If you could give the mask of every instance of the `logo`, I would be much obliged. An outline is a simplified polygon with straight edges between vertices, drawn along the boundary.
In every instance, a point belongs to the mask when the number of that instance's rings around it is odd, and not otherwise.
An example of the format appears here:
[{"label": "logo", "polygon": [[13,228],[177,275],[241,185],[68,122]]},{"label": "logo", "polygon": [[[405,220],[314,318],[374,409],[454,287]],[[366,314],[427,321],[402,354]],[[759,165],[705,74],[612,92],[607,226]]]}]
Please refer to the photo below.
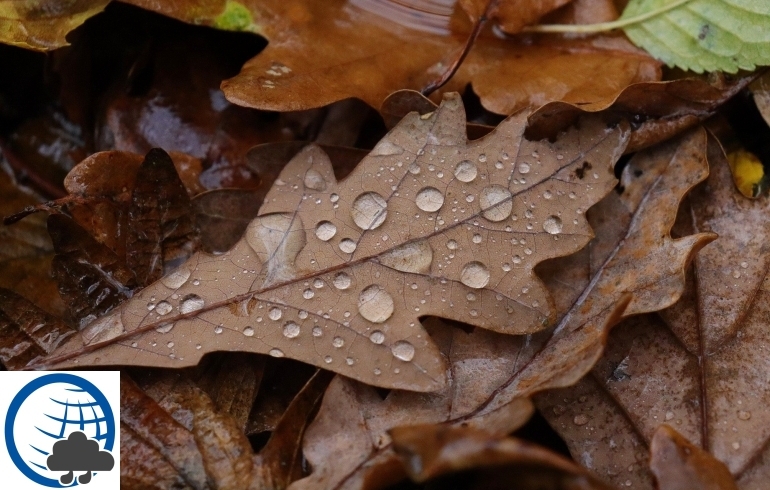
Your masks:
[{"label": "logo", "polygon": [[0,447],[0,465],[9,488],[27,489],[75,487],[98,483],[93,488],[106,489],[119,488],[119,372],[0,372],[0,420],[2,424],[3,443]]}]

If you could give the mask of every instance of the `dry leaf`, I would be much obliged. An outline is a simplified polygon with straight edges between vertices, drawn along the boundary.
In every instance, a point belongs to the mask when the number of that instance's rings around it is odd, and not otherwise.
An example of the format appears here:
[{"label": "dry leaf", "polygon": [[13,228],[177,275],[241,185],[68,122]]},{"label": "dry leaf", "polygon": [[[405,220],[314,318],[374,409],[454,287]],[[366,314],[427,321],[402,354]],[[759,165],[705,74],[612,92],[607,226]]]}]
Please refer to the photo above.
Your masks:
[{"label": "dry leaf", "polygon": [[[623,473],[626,466],[646,457],[648,444],[659,424],[666,422],[726,464],[742,489],[764,488],[768,473],[766,444],[770,436],[765,409],[768,403],[764,367],[766,363],[766,277],[770,261],[767,251],[767,197],[754,200],[743,198],[733,187],[727,162],[720,148],[713,141],[708,152],[713,173],[706,184],[695,190],[685,214],[687,229],[714,231],[720,235],[719,239],[701,251],[693,263],[695,274],[690,290],[677,305],[660,313],[665,323],[658,316],[649,316],[620,327],[612,334],[606,354],[593,371],[591,377],[573,389],[547,395],[537,403],[581,461],[599,474],[618,474],[617,482],[633,481],[637,488],[651,488],[648,473],[639,471]],[[584,408],[598,415],[587,419],[583,428],[575,428],[569,421],[584,412]],[[615,438],[595,438],[595,432],[586,430],[593,425],[595,430],[618,434]],[[581,398],[588,403],[562,403]]]},{"label": "dry leaf", "polygon": [[556,330],[524,337],[505,336],[477,329],[470,333],[435,325],[430,332],[450,365],[450,384],[441,392],[429,395],[392,391],[384,400],[371,388],[346,379],[335,379],[305,439],[304,452],[314,470],[309,477],[293,484],[294,490],[324,487],[357,488],[392,466],[395,456],[386,430],[403,425],[434,423],[469,424],[500,435],[509,433],[529,417],[527,394],[573,383],[584,376],[601,354],[608,330],[622,316],[665,307],[676,301],[684,288],[684,268],[690,257],[714,236],[702,233],[673,241],[668,234],[683,194],[706,176],[705,133],[699,130],[652,151],[640,154],[624,174],[624,195],[610,194],[589,212],[599,234],[590,247],[577,254],[550,262],[549,284],[559,284],[557,307],[562,319]]},{"label": "dry leaf", "polygon": [[708,453],[688,441],[668,425],[664,424],[656,430],[651,443],[651,469],[656,478],[659,490],[738,490],[727,467]]},{"label": "dry leaf", "polygon": [[90,324],[80,337],[51,358],[48,365],[121,363],[180,367],[195,364],[203,353],[215,350],[245,350],[295,358],[376,385],[424,391],[444,386],[445,368],[438,351],[418,322],[420,315],[441,315],[504,333],[526,334],[543,329],[553,320],[550,298],[531,271],[544,258],[569,254],[582,247],[592,235],[581,213],[605,194],[615,182],[610,168],[624,148],[624,132],[588,122],[552,143],[523,141],[524,115],[510,117],[485,139],[466,142],[464,113],[459,97],[454,95],[429,117],[409,116],[374,148],[371,154],[344,181],[337,183],[326,155],[311,145],[288,164],[243,238],[231,251],[221,256],[196,255],[178,270],[140,292],[117,311]]},{"label": "dry leaf", "polygon": [[751,84],[751,89],[755,103],[765,121],[770,125],[770,72],[766,72]]},{"label": "dry leaf", "polygon": [[565,458],[537,445],[514,438],[495,438],[482,431],[435,425],[423,425],[397,428],[391,431],[394,446],[411,478],[418,482],[433,480],[433,485],[441,487],[451,482],[464,481],[468,483],[468,488],[513,488],[525,490],[607,490],[611,488],[582,468]]}]

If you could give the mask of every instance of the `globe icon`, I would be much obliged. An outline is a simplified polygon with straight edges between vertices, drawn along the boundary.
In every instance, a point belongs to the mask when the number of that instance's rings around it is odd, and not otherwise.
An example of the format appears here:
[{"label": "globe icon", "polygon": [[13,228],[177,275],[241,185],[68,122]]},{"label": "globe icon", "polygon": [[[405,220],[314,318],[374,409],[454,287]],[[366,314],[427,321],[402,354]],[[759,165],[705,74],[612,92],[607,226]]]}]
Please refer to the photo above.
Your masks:
[{"label": "globe icon", "polygon": [[100,451],[112,451],[115,441],[115,421],[112,409],[103,393],[89,381],[79,376],[63,373],[56,373],[36,378],[22,389],[11,402],[5,424],[5,437],[11,459],[20,471],[32,481],[53,488],[59,488],[78,485],[77,479],[72,480],[72,485],[62,484],[59,479],[63,473],[49,470],[47,461],[56,442],[68,438],[73,432],[81,432],[87,438],[98,442]]}]

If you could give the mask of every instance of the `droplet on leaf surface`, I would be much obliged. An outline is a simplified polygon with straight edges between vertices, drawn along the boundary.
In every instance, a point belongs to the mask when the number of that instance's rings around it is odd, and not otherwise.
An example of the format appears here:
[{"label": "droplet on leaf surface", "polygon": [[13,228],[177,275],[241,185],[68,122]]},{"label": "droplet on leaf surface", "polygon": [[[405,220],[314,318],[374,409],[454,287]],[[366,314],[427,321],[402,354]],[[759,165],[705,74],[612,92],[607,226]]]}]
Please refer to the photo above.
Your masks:
[{"label": "droplet on leaf surface", "polygon": [[365,319],[375,323],[380,323],[384,322],[391,317],[394,311],[394,301],[390,294],[380,285],[374,284],[364,289],[359,295],[358,306],[359,312]]},{"label": "droplet on leaf surface", "polygon": [[191,294],[184,297],[180,305],[180,312],[184,314],[193,312],[201,309],[205,306],[205,302],[199,295]]},{"label": "droplet on leaf surface", "polygon": [[337,231],[336,226],[332,223],[328,221],[322,221],[317,224],[315,232],[318,238],[323,241],[327,241],[334,237]]},{"label": "droplet on leaf surface", "polygon": [[461,273],[460,281],[468,287],[479,289],[484,287],[488,284],[490,277],[490,273],[487,267],[479,261],[474,261],[465,265]]},{"label": "droplet on leaf surface", "polygon": [[387,202],[378,194],[374,192],[368,192],[358,196],[354,201],[351,208],[351,216],[355,224],[363,230],[372,230],[382,225],[387,215]]},{"label": "droplet on leaf surface", "polygon": [[418,193],[415,201],[418,208],[423,211],[428,212],[434,212],[439,210],[442,206],[444,202],[444,195],[437,189],[433,187],[426,187],[421,190]]},{"label": "droplet on leaf surface", "polygon": [[511,192],[505,187],[497,185],[484,187],[480,195],[479,203],[481,207],[483,216],[490,221],[496,222],[504,220],[510,216],[513,205]]},{"label": "droplet on leaf surface", "polygon": [[563,228],[563,224],[560,218],[556,216],[549,216],[543,223],[543,229],[550,234],[559,234]]},{"label": "droplet on leaf surface", "polygon": [[391,349],[394,356],[395,357],[403,361],[411,361],[413,358],[415,353],[415,349],[413,345],[406,341],[398,341],[393,345]]},{"label": "droplet on leaf surface", "polygon": [[472,162],[465,160],[458,163],[454,170],[454,174],[457,179],[462,182],[467,183],[471,182],[477,177],[478,171],[476,165]]}]

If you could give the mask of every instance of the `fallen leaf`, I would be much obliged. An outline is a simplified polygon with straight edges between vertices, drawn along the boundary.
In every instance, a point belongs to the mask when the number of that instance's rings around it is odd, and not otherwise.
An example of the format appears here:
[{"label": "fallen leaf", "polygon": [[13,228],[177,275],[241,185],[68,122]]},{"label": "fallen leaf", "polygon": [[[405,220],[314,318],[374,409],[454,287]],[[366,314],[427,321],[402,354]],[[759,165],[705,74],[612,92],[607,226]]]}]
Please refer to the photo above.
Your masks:
[{"label": "fallen leaf", "polygon": [[[589,211],[598,236],[580,253],[545,263],[548,268],[539,268],[556,294],[560,321],[556,329],[524,337],[504,336],[477,328],[470,333],[433,324],[430,333],[447,359],[451,380],[441,393],[425,394],[392,391],[383,400],[374,389],[340,377],[333,382],[305,439],[304,452],[314,471],[310,476],[291,485],[293,490],[323,487],[356,488],[391,468],[395,457],[387,430],[403,425],[438,423],[474,426],[501,436],[519,427],[530,415],[529,395],[574,383],[587,373],[602,353],[608,331],[621,317],[662,308],[676,301],[684,289],[684,267],[695,252],[714,237],[710,234],[698,234],[675,240],[668,234],[683,195],[707,176],[705,131],[698,130],[653,150],[638,154],[624,172],[622,197],[613,192]],[[589,422],[585,415],[576,420],[580,427]]]},{"label": "fallen leaf", "polygon": [[263,201],[264,195],[260,196],[258,191],[235,189],[223,189],[209,191],[201,194],[192,199],[191,204],[196,225],[201,234],[201,249],[210,253],[222,253],[234,246],[242,236],[250,221],[256,217]]},{"label": "fallen leaf", "polygon": [[750,88],[757,107],[765,121],[770,125],[770,73],[766,72],[751,84]]},{"label": "fallen leaf", "polygon": [[655,476],[660,490],[738,490],[729,471],[725,465],[700,448],[692,444],[669,426],[664,424],[656,430],[651,443],[651,470]]},{"label": "fallen leaf", "polygon": [[[51,358],[46,365],[123,363],[180,367],[195,364],[203,353],[216,350],[245,350],[301,360],[375,385],[422,391],[435,390],[444,385],[445,368],[437,349],[419,324],[420,315],[443,315],[501,333],[524,334],[544,329],[554,319],[550,299],[531,270],[538,261],[575,252],[589,240],[591,233],[581,213],[610,190],[615,181],[610,168],[625,146],[623,131],[585,122],[554,142],[522,140],[525,116],[512,116],[485,139],[467,142],[463,109],[458,95],[453,95],[430,117],[410,116],[394,129],[344,181],[337,183],[326,155],[313,145],[292,160],[266,198],[259,217],[250,224],[242,241],[221,257],[198,254],[174,272],[138,293],[122,307],[88,326],[82,335]],[[168,350],[166,339],[176,346]]]},{"label": "fallen leaf", "polygon": [[464,429],[439,425],[423,425],[396,428],[391,431],[394,447],[410,477],[417,482],[431,481],[435,485],[442,486],[459,480],[469,483],[468,488],[515,488],[525,490],[545,489],[560,490],[574,489],[591,490],[610,490],[610,487],[573,462],[542,447],[519,439],[492,437],[486,432],[468,428]]},{"label": "fallen leaf", "polygon": [[[616,482],[631,481],[639,488],[652,488],[648,475],[622,470],[628,465],[645,458],[655,430],[663,422],[673,425],[684,436],[709,452],[727,465],[741,489],[763,488],[767,479],[767,442],[770,438],[765,407],[768,403],[765,377],[766,311],[766,278],[770,260],[766,247],[768,202],[766,197],[755,200],[746,199],[735,190],[722,149],[713,140],[708,148],[712,174],[705,184],[695,190],[683,215],[683,230],[708,230],[719,234],[719,239],[702,250],[693,263],[694,274],[687,293],[680,302],[656,316],[650,315],[630,324],[619,326],[611,336],[607,352],[586,380],[574,388],[545,395],[537,401],[542,412],[562,435],[581,461],[599,474],[618,475]],[[587,430],[591,427],[618,436],[597,439]],[[583,428],[576,428],[568,421],[581,414],[587,417]],[[562,403],[582,397],[586,403]],[[588,416],[584,409],[597,414],[596,418]]]}]

